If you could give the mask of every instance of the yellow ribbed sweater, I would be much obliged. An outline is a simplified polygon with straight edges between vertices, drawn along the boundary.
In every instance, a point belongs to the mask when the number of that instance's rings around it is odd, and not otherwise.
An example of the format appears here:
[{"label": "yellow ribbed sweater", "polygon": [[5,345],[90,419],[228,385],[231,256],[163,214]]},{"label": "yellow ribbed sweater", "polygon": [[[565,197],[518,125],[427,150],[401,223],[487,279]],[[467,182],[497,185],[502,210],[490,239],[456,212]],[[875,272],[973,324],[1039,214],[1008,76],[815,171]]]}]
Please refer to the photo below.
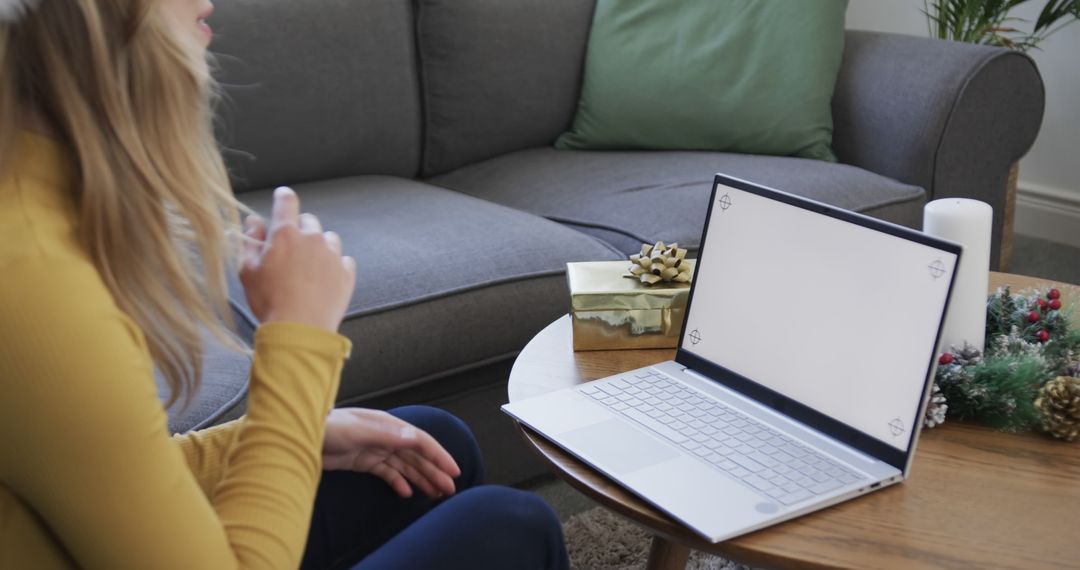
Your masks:
[{"label": "yellow ribbed sweater", "polygon": [[171,437],[152,377],[152,363],[141,330],[118,308],[76,236],[76,211],[72,191],[73,165],[61,146],[46,137],[20,132],[15,164],[0,181],[0,569],[104,568],[159,569],[297,568],[302,555],[321,469],[320,452],[325,423],[350,346],[345,337],[296,323],[268,323],[256,331],[247,415],[241,419],[202,431]]}]

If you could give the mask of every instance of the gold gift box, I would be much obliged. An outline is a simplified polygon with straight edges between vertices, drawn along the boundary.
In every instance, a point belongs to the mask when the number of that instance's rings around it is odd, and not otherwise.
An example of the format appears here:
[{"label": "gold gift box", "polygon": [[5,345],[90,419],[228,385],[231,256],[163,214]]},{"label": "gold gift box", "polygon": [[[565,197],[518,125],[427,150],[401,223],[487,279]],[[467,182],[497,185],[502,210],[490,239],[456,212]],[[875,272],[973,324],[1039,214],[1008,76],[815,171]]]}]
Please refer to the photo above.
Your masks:
[{"label": "gold gift box", "polygon": [[627,278],[630,261],[567,263],[567,270],[572,309],[573,347],[574,351],[593,350],[673,348],[677,346],[690,290],[689,283],[660,283],[653,285],[645,285],[635,278]]}]

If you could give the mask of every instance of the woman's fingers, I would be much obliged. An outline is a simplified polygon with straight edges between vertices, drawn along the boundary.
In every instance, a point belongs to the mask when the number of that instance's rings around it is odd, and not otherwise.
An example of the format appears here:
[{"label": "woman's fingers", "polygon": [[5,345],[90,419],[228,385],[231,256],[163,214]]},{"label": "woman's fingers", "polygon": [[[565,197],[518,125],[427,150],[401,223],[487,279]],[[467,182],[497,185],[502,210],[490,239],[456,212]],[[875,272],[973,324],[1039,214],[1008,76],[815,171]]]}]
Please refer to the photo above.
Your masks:
[{"label": "woman's fingers", "polygon": [[261,240],[265,238],[265,223],[262,217],[257,214],[250,214],[245,217],[243,222],[245,235],[249,236],[257,240]]},{"label": "woman's fingers", "polygon": [[458,477],[461,473],[460,467],[456,463],[451,454],[447,451],[429,434],[417,428],[413,428],[417,430],[416,445],[408,448],[416,451],[429,461],[433,463],[439,470],[448,474],[452,477]]},{"label": "woman's fingers", "polygon": [[408,498],[412,496],[412,489],[400,471],[396,470],[385,463],[380,463],[371,469],[370,473],[382,479],[400,496],[404,498]]},{"label": "woman's fingers", "polygon": [[428,495],[434,497],[454,494],[456,488],[452,476],[418,453],[411,450],[402,450],[390,458],[389,463],[400,470],[408,480],[419,487]]},{"label": "woman's fingers", "polygon": [[266,228],[265,223],[260,216],[253,214],[245,217],[244,224],[243,255],[245,261],[257,259],[259,255],[261,255],[266,237]]},{"label": "woman's fingers", "polygon": [[347,309],[355,287],[355,271],[326,243],[318,217],[308,214],[301,216],[299,198],[290,188],[282,187],[274,191],[274,202],[266,238],[258,256],[245,259],[241,266],[240,277],[249,306],[257,319],[264,323],[279,321],[305,324],[336,333]]},{"label": "woman's fingers", "polygon": [[439,497],[441,493],[432,481],[428,480],[420,470],[415,466],[406,461],[399,455],[391,455],[385,460],[385,464],[396,470],[401,474],[413,485],[418,488],[426,495],[430,497]]},{"label": "woman's fingers", "polygon": [[384,479],[400,494],[400,482],[387,469],[397,473],[408,483],[428,496],[437,497],[453,494],[456,490],[454,479],[462,473],[453,458],[430,434],[403,420],[385,412],[359,408],[342,408],[332,411],[327,428],[328,439],[331,443],[332,451],[353,449],[358,455],[354,469],[370,472]]},{"label": "woman's fingers", "polygon": [[331,231],[327,231],[323,233],[328,247],[337,254],[341,256],[342,250],[342,244],[340,236],[335,232]]},{"label": "woman's fingers", "polygon": [[456,490],[456,486],[453,480],[453,476],[413,450],[404,450],[398,455],[404,460],[406,464],[413,466],[440,494],[447,495],[453,494]]},{"label": "woman's fingers", "polygon": [[287,187],[279,187],[274,191],[272,212],[271,217],[271,230],[287,225],[298,225],[300,212],[299,209],[299,198],[293,190]]},{"label": "woman's fingers", "polygon": [[404,421],[392,416],[386,416],[392,418],[393,424],[389,431],[394,436],[387,443],[391,449],[399,454],[410,452],[421,458],[439,472],[448,475],[451,479],[460,475],[461,471],[450,453],[443,448],[430,434]]},{"label": "woman's fingers", "polygon": [[314,234],[318,233],[322,233],[322,226],[317,216],[310,213],[304,213],[299,215],[298,221],[298,225],[302,233]]},{"label": "woman's fingers", "polygon": [[451,454],[447,451],[429,434],[403,420],[387,415],[394,421],[397,440],[394,446],[399,452],[406,451],[414,452],[417,456],[422,458],[440,472],[447,474],[451,478],[459,476],[462,472]]}]

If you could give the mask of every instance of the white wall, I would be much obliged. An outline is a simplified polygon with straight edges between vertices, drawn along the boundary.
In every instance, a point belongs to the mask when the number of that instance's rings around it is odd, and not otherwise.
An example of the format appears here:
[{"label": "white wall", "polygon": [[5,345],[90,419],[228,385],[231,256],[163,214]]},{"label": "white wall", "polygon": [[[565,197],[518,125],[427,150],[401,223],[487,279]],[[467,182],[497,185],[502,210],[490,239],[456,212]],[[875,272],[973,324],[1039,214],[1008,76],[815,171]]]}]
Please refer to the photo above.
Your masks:
[{"label": "white wall", "polygon": [[[1080,21],[1056,33],[1029,53],[1038,64],[1046,87],[1046,112],[1039,135],[1032,149],[1021,162],[1016,225],[1017,232],[1080,246]],[[923,0],[850,0],[847,15],[847,28],[901,33],[928,36]],[[1045,0],[1031,0],[1014,11],[1013,16],[1027,19],[1027,23],[1017,22],[1017,27],[1029,30]]]}]

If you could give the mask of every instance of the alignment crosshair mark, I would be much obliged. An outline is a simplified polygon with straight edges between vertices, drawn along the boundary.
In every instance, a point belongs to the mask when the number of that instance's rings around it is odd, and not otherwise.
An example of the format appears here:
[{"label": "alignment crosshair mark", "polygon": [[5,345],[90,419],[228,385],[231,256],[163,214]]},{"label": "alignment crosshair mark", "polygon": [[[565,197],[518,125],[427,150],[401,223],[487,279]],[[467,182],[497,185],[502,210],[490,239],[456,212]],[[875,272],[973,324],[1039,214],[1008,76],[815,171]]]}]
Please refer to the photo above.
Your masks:
[{"label": "alignment crosshair mark", "polygon": [[945,266],[943,262],[939,259],[931,263],[928,267],[931,277],[936,280],[941,277],[945,274]]},{"label": "alignment crosshair mark", "polygon": [[731,207],[732,203],[730,196],[727,193],[718,200],[721,210],[725,211]]}]

